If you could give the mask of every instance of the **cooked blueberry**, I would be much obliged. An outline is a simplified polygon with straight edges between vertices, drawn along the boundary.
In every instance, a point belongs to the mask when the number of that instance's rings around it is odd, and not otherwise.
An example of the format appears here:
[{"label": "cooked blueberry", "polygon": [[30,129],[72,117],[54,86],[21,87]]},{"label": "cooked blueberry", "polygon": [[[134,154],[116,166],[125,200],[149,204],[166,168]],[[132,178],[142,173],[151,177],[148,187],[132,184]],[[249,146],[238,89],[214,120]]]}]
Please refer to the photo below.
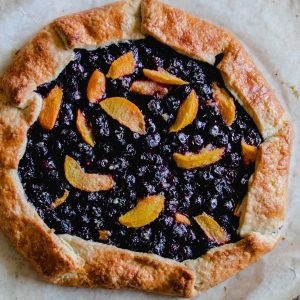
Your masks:
[{"label": "cooked blueberry", "polygon": [[192,211],[196,211],[197,213],[201,210],[202,210],[204,202],[203,197],[198,195],[194,195],[191,201],[191,209]]},{"label": "cooked blueberry", "polygon": [[226,210],[231,211],[233,210],[235,205],[233,201],[232,200],[228,200],[224,202],[223,205],[223,206]]},{"label": "cooked blueberry", "polygon": [[192,145],[197,146],[199,147],[203,145],[203,141],[204,142],[202,137],[200,136],[202,135],[195,135],[194,137],[193,135],[192,141]]},{"label": "cooked blueberry", "polygon": [[122,128],[119,129],[114,131],[114,134],[115,140],[118,146],[119,144],[123,146],[127,145],[126,144],[126,141],[124,137],[125,137],[124,129]]},{"label": "cooked blueberry", "polygon": [[212,198],[210,199],[209,199],[207,203],[206,202],[207,208],[210,212],[211,211],[215,210],[218,204],[218,200],[216,198]]},{"label": "cooked blueberry", "polygon": [[112,163],[109,167],[109,170],[123,171],[124,170],[128,167],[129,163],[125,158],[119,157],[120,158],[115,158]]},{"label": "cooked blueberry", "polygon": [[134,156],[136,154],[136,150],[134,146],[131,144],[127,144],[126,149],[126,154],[131,155],[129,156]]},{"label": "cooked blueberry", "polygon": [[146,137],[146,141],[147,145],[151,148],[157,147],[159,145],[160,141],[160,139],[161,139],[159,134],[157,132],[156,134],[150,135]]},{"label": "cooked blueberry", "polygon": [[48,153],[48,147],[45,142],[40,142],[36,144],[36,152],[39,157],[45,157]]},{"label": "cooked blueberry", "polygon": [[103,144],[100,148],[100,149],[103,153],[103,154],[107,155],[112,153],[113,150],[111,145],[107,144]]},{"label": "cooked blueberry", "polygon": [[104,168],[108,167],[109,163],[108,159],[104,159],[106,158],[100,160],[96,163],[101,167]]},{"label": "cooked blueberry", "polygon": [[149,118],[147,123],[145,124],[147,124],[146,129],[147,127],[147,133],[155,133],[156,129],[156,126],[152,119]]},{"label": "cooked blueberry", "polygon": [[195,123],[196,129],[201,130],[205,128],[206,124],[205,122],[204,122],[200,119],[198,119]]},{"label": "cooked blueberry", "polygon": [[148,108],[151,113],[153,113],[153,115],[157,115],[161,114],[161,109],[160,100],[157,100],[154,99],[150,100],[148,104]]},{"label": "cooked blueberry", "polygon": [[181,132],[182,133],[179,133],[177,137],[179,142],[182,144],[185,144],[187,142],[188,136],[185,134]]},{"label": "cooked blueberry", "polygon": [[105,115],[100,115],[99,117],[95,119],[95,133],[101,137],[108,137],[110,135],[110,131],[109,127],[108,122]]}]

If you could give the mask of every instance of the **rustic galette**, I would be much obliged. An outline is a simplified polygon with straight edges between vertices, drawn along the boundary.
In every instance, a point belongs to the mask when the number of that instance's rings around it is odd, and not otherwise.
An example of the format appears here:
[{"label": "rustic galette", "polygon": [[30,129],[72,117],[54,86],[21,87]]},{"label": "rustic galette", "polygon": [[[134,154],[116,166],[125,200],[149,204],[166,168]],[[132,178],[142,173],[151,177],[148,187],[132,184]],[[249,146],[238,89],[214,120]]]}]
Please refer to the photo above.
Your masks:
[{"label": "rustic galette", "polygon": [[17,53],[11,65],[1,78],[0,129],[0,224],[2,231],[47,281],[63,285],[116,288],[135,288],[147,291],[190,297],[228,278],[255,261],[275,246],[284,218],[292,135],[291,126],[276,98],[249,56],[236,38],[217,27],[155,0],[123,1],[58,19],[45,28]]}]

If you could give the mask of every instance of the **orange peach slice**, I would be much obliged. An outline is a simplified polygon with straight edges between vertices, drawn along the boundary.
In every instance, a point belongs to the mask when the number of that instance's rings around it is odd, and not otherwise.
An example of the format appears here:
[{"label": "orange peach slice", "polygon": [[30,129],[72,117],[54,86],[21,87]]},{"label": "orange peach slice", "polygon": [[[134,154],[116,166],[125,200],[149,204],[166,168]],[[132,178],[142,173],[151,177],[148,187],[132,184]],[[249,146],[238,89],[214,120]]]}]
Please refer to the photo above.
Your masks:
[{"label": "orange peach slice", "polygon": [[43,106],[39,116],[39,122],[42,127],[47,130],[52,130],[55,125],[56,120],[59,112],[62,100],[63,94],[63,92],[61,88],[57,86],[55,86],[50,92],[48,96],[45,98],[43,102]]},{"label": "orange peach slice", "polygon": [[201,151],[197,154],[191,153],[184,154],[176,153],[173,154],[173,158],[178,167],[185,169],[189,169],[207,166],[217,162],[222,159],[225,149],[224,147],[211,150],[207,147]]},{"label": "orange peach slice", "polygon": [[64,169],[66,178],[70,184],[74,187],[83,191],[90,192],[95,192],[104,190],[108,190],[112,188],[114,184],[112,177],[108,175],[92,174],[85,173],[78,163],[74,159],[67,155],[66,154],[64,165]]},{"label": "orange peach slice", "polygon": [[194,217],[195,220],[204,232],[208,238],[214,241],[219,244],[223,244],[227,242],[228,241],[228,237],[225,230],[211,217],[205,213],[201,213],[203,214]]},{"label": "orange peach slice", "polygon": [[191,223],[189,219],[189,218],[182,214],[178,212],[176,212],[175,215],[175,221],[179,223],[185,224],[186,225],[190,225]]},{"label": "orange peach slice", "polygon": [[255,162],[257,155],[258,148],[255,146],[249,145],[245,143],[242,142],[241,145],[242,149],[242,153],[243,159],[245,164],[248,165],[251,163]]},{"label": "orange peach slice", "polygon": [[69,195],[69,191],[65,189],[64,193],[62,197],[56,199],[51,205],[51,206],[53,209],[59,206],[65,202]]},{"label": "orange peach slice", "polygon": [[162,97],[163,97],[168,93],[168,89],[160,84],[155,82],[150,81],[138,80],[133,82],[130,88],[130,92],[147,96],[154,96],[152,95],[157,94]]},{"label": "orange peach slice", "polygon": [[169,132],[176,132],[184,128],[192,123],[196,117],[198,110],[198,98],[196,93],[193,89],[191,92],[181,105],[178,111],[175,123],[170,127]]},{"label": "orange peach slice", "polygon": [[132,131],[141,134],[145,134],[145,124],[144,117],[142,113],[138,107],[133,103],[125,98],[119,97],[111,97],[113,98],[108,98],[100,102],[100,105],[103,110],[114,119],[118,121],[122,125],[128,127]]},{"label": "orange peach slice", "polygon": [[89,80],[86,93],[88,98],[89,102],[94,103],[99,101],[103,96],[105,92],[106,88],[106,79],[104,74],[98,70],[96,69],[92,74]]},{"label": "orange peach slice", "polygon": [[132,209],[123,215],[119,217],[119,222],[123,225],[127,227],[131,227],[136,228],[144,226],[149,224],[158,218],[159,214],[160,214],[164,207],[164,197],[161,195],[152,195],[154,196],[149,196],[139,201],[138,202],[135,208]]},{"label": "orange peach slice", "polygon": [[83,113],[78,108],[76,122],[76,126],[78,131],[81,135],[84,141],[92,147],[94,147],[95,144],[92,130],[88,124],[86,119]]},{"label": "orange peach slice", "polygon": [[234,211],[234,216],[239,217],[240,217],[241,214],[242,202],[238,202],[238,203],[235,208]]},{"label": "orange peach slice", "polygon": [[183,80],[171,74],[165,70],[163,69],[159,69],[158,71],[154,70],[147,69],[143,69],[143,73],[147,78],[152,80],[153,81],[163,84],[172,85],[182,85],[189,84],[189,82]]},{"label": "orange peach slice", "polygon": [[224,121],[227,126],[231,126],[235,118],[236,108],[233,100],[224,88],[219,88],[217,84],[213,82],[213,95],[216,102],[216,104],[221,115]]},{"label": "orange peach slice", "polygon": [[107,241],[109,238],[111,234],[112,233],[108,230],[99,230],[99,239],[105,241]]},{"label": "orange peach slice", "polygon": [[135,67],[136,65],[132,50],[129,52],[121,56],[112,63],[108,72],[107,75],[108,78],[117,79],[126,75],[130,75],[130,74],[134,73]]}]

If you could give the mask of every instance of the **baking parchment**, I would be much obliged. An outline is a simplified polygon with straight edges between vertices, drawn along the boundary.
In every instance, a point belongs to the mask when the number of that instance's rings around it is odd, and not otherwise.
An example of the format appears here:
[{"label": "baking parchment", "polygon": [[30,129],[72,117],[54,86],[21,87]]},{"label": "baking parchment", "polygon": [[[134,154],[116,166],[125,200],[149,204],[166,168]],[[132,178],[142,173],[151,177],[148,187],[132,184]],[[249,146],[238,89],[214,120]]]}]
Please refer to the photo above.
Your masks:
[{"label": "baking parchment", "polygon": [[[299,136],[300,118],[300,0],[242,0],[238,1],[230,0],[166,0],[165,2],[184,9],[195,15],[219,25],[233,33],[241,40],[250,52],[289,114],[294,124],[295,132],[295,139],[289,191],[289,202],[287,214],[287,220],[283,229],[282,239],[276,249],[265,256],[258,262],[237,275],[214,288],[199,295],[196,299],[206,300],[211,299],[250,300],[290,300],[300,294],[300,171]],[[20,299],[24,300],[33,299],[45,300],[56,299],[66,300],[81,299],[89,300],[94,299],[108,299],[112,300],[123,299],[133,300],[156,299],[172,299],[167,297],[148,294],[136,291],[123,290],[119,291],[99,289],[93,289],[65,288],[48,284],[40,281],[28,263],[21,257],[17,253],[4,237],[0,233],[0,300]],[[16,50],[45,25],[55,18],[69,13],[99,6],[110,1],[76,0],[0,0],[0,73],[7,66]]]}]

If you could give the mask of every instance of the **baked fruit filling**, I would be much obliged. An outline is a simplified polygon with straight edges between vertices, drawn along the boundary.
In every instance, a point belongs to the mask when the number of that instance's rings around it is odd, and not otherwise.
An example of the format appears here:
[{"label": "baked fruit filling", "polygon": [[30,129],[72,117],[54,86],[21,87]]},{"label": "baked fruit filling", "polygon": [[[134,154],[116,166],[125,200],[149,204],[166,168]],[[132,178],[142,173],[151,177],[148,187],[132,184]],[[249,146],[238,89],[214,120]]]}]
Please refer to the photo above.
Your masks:
[{"label": "baked fruit filling", "polygon": [[253,171],[257,148],[262,139],[253,121],[224,86],[220,73],[214,66],[188,58],[150,38],[113,44],[93,51],[75,50],[75,57],[55,80],[37,88],[37,92],[43,96],[43,107],[38,120],[29,130],[27,148],[19,166],[19,173],[28,199],[48,226],[60,234],[65,233],[135,251],[153,253],[179,261],[198,257],[213,247],[238,240],[239,205],[246,192],[249,178]]}]

